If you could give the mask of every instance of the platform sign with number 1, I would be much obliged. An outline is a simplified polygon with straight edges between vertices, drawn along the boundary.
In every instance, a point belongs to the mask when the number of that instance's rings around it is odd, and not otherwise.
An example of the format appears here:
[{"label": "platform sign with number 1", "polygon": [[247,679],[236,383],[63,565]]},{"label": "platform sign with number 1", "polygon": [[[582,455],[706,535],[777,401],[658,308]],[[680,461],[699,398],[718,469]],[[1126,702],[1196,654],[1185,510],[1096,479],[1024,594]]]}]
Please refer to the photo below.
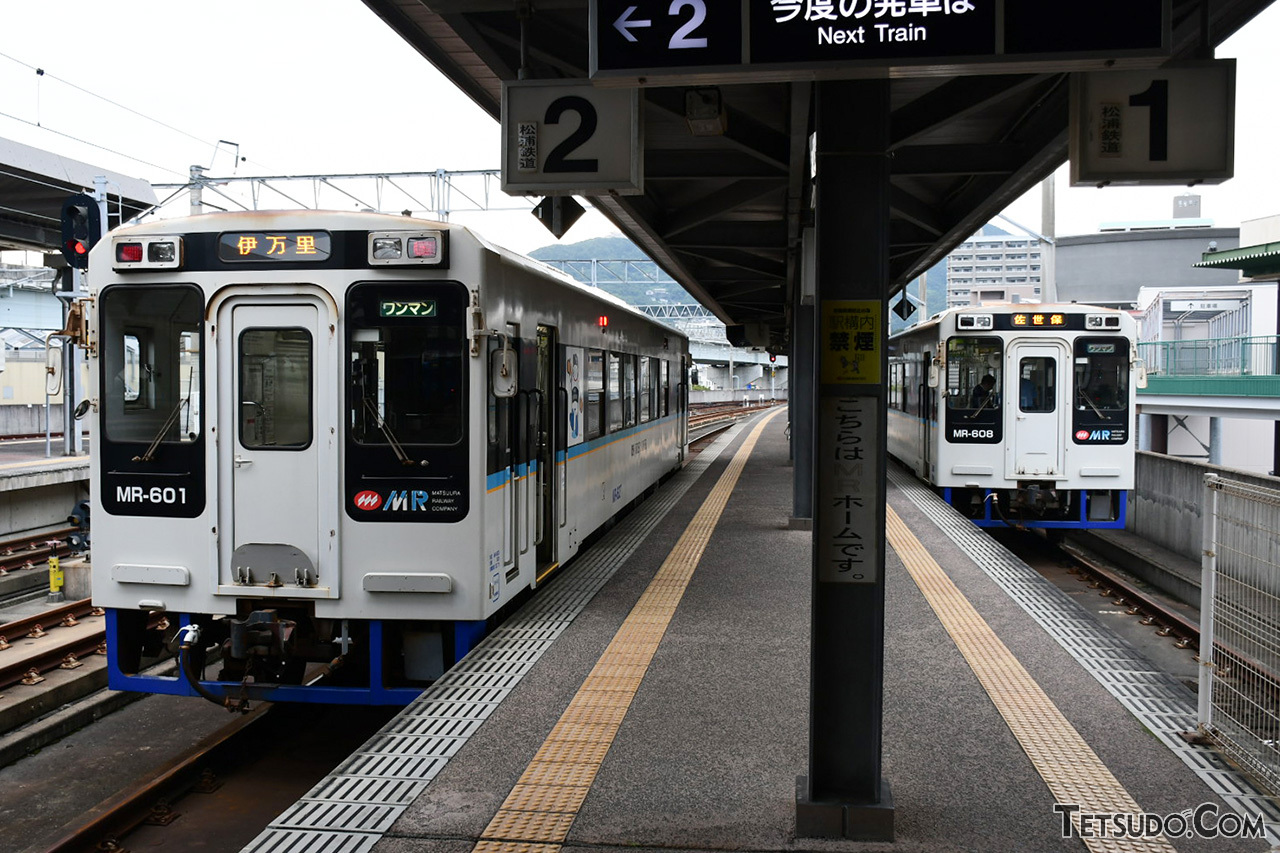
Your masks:
[{"label": "platform sign with number 1", "polygon": [[1155,70],[1090,72],[1072,75],[1070,148],[1072,185],[1100,185],[1113,184],[1160,185],[1219,183],[1230,178],[1234,171],[1235,59],[1172,63]]},{"label": "platform sign with number 1", "polygon": [[639,91],[635,89],[593,87],[588,80],[529,80],[504,82],[502,101],[502,191],[515,195],[564,195],[641,194],[643,190],[642,133]]}]

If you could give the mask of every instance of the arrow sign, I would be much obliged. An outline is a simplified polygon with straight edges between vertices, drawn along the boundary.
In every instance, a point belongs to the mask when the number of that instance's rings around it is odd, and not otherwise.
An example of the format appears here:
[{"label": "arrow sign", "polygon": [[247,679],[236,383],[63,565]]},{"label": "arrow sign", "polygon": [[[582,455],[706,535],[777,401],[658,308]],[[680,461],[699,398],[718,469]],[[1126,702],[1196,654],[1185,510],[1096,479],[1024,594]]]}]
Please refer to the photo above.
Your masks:
[{"label": "arrow sign", "polygon": [[652,20],[629,20],[629,16],[636,11],[637,6],[629,6],[623,13],[614,23],[614,27],[630,42],[636,43],[638,40],[630,31],[631,28],[645,27],[652,27]]},{"label": "arrow sign", "polygon": [[589,8],[592,72],[620,69],[736,65],[742,63],[743,19],[743,4],[732,0],[591,0]]}]

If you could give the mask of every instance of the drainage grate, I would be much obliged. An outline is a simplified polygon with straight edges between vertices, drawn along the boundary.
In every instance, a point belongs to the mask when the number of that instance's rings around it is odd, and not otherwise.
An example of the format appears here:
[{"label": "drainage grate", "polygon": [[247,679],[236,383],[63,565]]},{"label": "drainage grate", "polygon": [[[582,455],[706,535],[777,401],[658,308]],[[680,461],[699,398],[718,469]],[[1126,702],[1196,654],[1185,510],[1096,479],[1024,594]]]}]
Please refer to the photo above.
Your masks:
[{"label": "drainage grate", "polygon": [[745,426],[740,423],[731,428],[612,529],[590,551],[577,557],[547,590],[543,590],[308,793],[275,819],[241,853],[366,853],[439,772],[556,639]]},{"label": "drainage grate", "polygon": [[889,480],[958,546],[1091,675],[1189,767],[1239,815],[1265,814],[1267,839],[1272,845],[1280,843],[1277,808],[1242,775],[1229,769],[1212,749],[1186,743],[1178,734],[1197,728],[1196,698],[1185,685],[1160,670],[1128,642],[1102,626],[1082,607],[938,498],[936,494],[891,464],[889,470]]}]

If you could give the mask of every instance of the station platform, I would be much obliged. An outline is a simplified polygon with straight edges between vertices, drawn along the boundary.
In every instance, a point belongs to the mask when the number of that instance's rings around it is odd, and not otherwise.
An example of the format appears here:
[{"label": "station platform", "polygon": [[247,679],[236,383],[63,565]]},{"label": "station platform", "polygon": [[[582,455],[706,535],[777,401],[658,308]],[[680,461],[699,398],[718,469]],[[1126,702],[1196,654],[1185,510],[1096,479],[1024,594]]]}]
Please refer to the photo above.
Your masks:
[{"label": "station platform", "polygon": [[[811,533],[788,528],[793,485],[781,411],[762,414],[725,434],[542,590],[508,622],[244,848],[250,852],[455,853],[472,850],[1015,851],[1137,850],[1256,851],[1275,849],[1280,811],[1209,750],[1185,743],[1177,734],[1195,727],[1195,700],[1186,686],[1149,664],[1134,648],[903,474],[892,473],[888,490],[883,767],[893,800],[894,843],[796,837],[796,778],[807,774]],[[1102,814],[1155,816],[1172,837],[1118,838]],[[1241,824],[1252,821],[1265,837],[1244,839]],[[1198,812],[1205,834],[1189,823]]]},{"label": "station platform", "polygon": [[46,443],[44,439],[14,439],[0,441],[0,492],[17,491],[67,483],[87,482],[89,475],[89,459],[88,455],[72,456],[62,455],[62,440],[59,436],[51,442],[50,456],[46,456]]}]

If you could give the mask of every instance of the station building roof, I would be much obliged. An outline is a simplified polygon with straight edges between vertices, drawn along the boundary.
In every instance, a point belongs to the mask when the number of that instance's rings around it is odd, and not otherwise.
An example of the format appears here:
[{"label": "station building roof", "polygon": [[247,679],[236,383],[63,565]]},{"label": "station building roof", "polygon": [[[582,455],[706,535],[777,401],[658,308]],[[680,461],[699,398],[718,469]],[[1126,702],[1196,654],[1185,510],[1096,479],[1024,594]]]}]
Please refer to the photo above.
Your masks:
[{"label": "station building roof", "polygon": [[[649,79],[642,85],[644,194],[587,196],[599,209],[694,296],[728,324],[763,324],[771,330],[774,346],[784,343],[792,296],[799,283],[802,229],[811,221],[808,153],[817,74],[807,81],[754,79],[739,85],[719,85],[721,133],[695,136],[687,119],[686,85],[664,85],[662,79]],[[981,76],[957,76],[939,67],[930,76],[890,75],[891,122],[890,289],[893,293],[943,259],[949,251],[1063,163],[1068,156],[1069,73],[1012,65]],[[589,0],[363,0],[382,19],[493,117],[500,118],[503,82],[525,76],[537,79],[588,78],[590,70]],[[1271,0],[1171,0],[1172,59],[1195,59],[1227,38],[1268,5]],[[1024,0],[1043,32],[1056,34],[1078,10],[1077,4],[1048,5]],[[1083,24],[1105,30],[1107,21]]]},{"label": "station building roof", "polygon": [[154,206],[157,200],[154,190],[147,181],[122,175],[105,169],[0,137],[0,248],[50,252],[57,250],[61,243],[60,218],[63,203],[69,195],[93,191],[95,177],[106,177],[110,216],[114,225],[117,214],[125,221]]}]

